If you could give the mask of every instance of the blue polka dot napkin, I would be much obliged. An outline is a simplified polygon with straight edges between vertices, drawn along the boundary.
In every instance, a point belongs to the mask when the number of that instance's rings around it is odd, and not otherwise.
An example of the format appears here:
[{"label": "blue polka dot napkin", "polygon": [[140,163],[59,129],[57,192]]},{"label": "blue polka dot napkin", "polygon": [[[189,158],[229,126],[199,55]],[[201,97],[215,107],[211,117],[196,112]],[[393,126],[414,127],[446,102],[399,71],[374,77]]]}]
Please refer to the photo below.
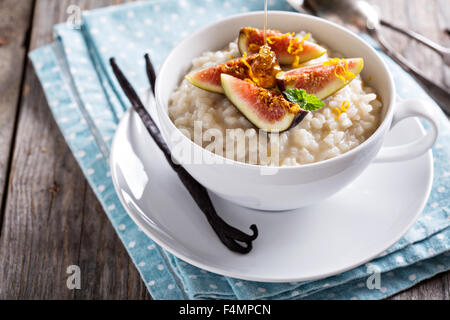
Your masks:
[{"label": "blue polka dot napkin", "polygon": [[[450,182],[450,126],[447,119],[440,111],[442,132],[433,150],[435,165],[434,183],[430,198],[423,213],[417,222],[403,238],[381,256],[367,264],[341,274],[321,280],[293,283],[263,283],[243,281],[210,273],[188,264],[165,251],[144,235],[127,215],[114,191],[108,164],[111,141],[118,123],[129,105],[112,75],[107,60],[114,55],[134,86],[142,93],[148,88],[142,56],[148,52],[158,67],[170,50],[182,39],[197,28],[226,16],[252,10],[262,10],[263,0],[225,0],[187,0],[139,2],[84,12],[81,28],[65,24],[55,26],[55,43],[33,51],[30,56],[42,85],[52,112],[70,148],[151,293],[155,299],[379,299],[392,295],[436,274],[450,269]],[[386,59],[394,75],[400,97],[429,99],[422,89],[397,65],[387,58]],[[381,287],[370,290],[365,282],[375,271],[379,272],[381,279]],[[270,2],[270,10],[292,10],[286,2],[280,0]]]}]

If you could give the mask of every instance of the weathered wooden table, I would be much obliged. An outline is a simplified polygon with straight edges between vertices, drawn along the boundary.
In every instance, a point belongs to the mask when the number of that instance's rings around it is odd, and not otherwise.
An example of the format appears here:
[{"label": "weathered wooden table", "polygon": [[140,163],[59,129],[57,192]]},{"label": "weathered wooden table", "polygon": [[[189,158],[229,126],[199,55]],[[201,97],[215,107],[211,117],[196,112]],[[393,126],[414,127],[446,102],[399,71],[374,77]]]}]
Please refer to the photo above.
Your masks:
[{"label": "weathered wooden table", "polygon": [[[69,5],[75,4],[85,9],[112,5],[127,1],[115,0],[0,0],[0,197],[1,201],[0,222],[0,299],[152,299],[140,277],[95,197],[67,146],[50,113],[43,92],[27,57],[27,52],[52,41],[52,25],[67,19],[66,11]],[[450,27],[450,0],[372,0],[380,9],[385,19],[419,32],[443,44],[450,45],[450,37],[443,32],[444,27]],[[399,35],[386,31],[387,36],[393,45],[432,79],[450,86],[450,71],[443,64],[438,55]],[[450,299],[450,272],[436,276],[392,298],[396,299]],[[81,290],[68,290],[66,286],[66,267],[73,264],[80,265],[82,272]]]}]

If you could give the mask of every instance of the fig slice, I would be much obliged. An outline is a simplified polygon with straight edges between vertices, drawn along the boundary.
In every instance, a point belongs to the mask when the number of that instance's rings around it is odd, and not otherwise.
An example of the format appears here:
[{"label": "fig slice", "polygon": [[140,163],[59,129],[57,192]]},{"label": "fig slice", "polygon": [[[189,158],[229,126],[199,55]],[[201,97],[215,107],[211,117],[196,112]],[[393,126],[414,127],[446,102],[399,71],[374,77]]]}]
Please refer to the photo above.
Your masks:
[{"label": "fig slice", "polygon": [[[267,36],[268,44],[275,53],[279,63],[282,65],[290,65],[294,63],[300,64],[319,57],[326,53],[326,49],[310,41],[303,41],[292,34],[284,34],[278,31],[272,30],[267,30]],[[259,47],[264,44],[264,31],[262,30],[250,27],[245,27],[240,30],[238,41],[239,49],[242,55],[246,52],[250,55],[259,51]],[[291,54],[297,50],[298,54]]]},{"label": "fig slice", "polygon": [[308,112],[302,109],[296,104],[286,100],[279,91],[261,88],[249,82],[226,74],[221,74],[221,82],[226,96],[247,119],[258,128],[267,132],[282,132],[287,130],[301,122]]},{"label": "fig slice", "polygon": [[[195,86],[208,91],[218,93],[224,93],[221,83],[221,74],[224,73],[230,74],[241,79],[245,73],[245,64],[242,60],[242,58],[238,58],[230,61],[197,71],[191,72],[184,77],[189,81]],[[248,59],[249,57],[245,58]]]},{"label": "fig slice", "polygon": [[284,72],[277,73],[277,78],[278,86],[282,91],[293,88],[303,89],[309,94],[313,94],[322,100],[333,94],[344,87],[349,83],[362,71],[364,64],[364,60],[361,58],[354,58],[350,59],[332,59],[323,63],[299,68]]},{"label": "fig slice", "polygon": [[276,74],[281,71],[281,69],[274,55],[270,70],[265,70],[264,79],[254,74],[253,71],[254,63],[257,63],[264,59],[260,54],[255,54],[250,56],[246,56],[207,68],[197,71],[192,72],[185,76],[186,79],[199,88],[216,93],[224,93],[221,82],[221,75],[222,73],[230,75],[240,79],[250,79],[258,82],[259,85],[265,88],[271,88],[276,87],[277,83],[276,78]]}]

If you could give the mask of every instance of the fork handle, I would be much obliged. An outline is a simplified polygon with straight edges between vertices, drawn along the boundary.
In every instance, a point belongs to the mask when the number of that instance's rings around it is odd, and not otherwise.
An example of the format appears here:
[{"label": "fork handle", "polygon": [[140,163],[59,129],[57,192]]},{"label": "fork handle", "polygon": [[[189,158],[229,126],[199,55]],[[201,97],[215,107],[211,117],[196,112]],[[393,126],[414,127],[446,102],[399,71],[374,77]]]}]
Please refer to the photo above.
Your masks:
[{"label": "fork handle", "polygon": [[446,114],[450,116],[450,90],[447,89],[435,83],[424,76],[417,68],[412,65],[401,55],[394,51],[378,31],[377,29],[368,29],[368,33],[376,40],[386,54],[399,64],[402,68],[415,77],[418,82],[428,93],[437,103]]},{"label": "fork handle", "polygon": [[450,49],[443,46],[431,40],[420,34],[413,31],[407,30],[392,24],[382,19],[380,21],[381,25],[403,34],[417,41],[430,48],[442,56],[445,64],[450,66]]}]

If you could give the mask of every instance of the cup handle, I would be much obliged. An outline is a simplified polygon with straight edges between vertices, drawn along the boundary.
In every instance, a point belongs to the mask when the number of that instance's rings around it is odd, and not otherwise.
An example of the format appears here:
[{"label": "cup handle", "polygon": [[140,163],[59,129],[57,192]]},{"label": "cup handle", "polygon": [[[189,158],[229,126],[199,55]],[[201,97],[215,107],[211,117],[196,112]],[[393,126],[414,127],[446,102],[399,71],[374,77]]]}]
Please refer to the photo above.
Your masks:
[{"label": "cup handle", "polygon": [[435,113],[429,112],[432,108],[429,103],[422,100],[414,99],[409,99],[399,103],[393,117],[391,128],[401,121],[411,117],[419,117],[425,119],[430,123],[431,127],[427,132],[425,136],[419,138],[412,142],[403,145],[391,147],[382,147],[374,161],[378,163],[401,161],[413,159],[422,155],[430,149],[434,144],[438,136],[439,130],[439,120]]}]

